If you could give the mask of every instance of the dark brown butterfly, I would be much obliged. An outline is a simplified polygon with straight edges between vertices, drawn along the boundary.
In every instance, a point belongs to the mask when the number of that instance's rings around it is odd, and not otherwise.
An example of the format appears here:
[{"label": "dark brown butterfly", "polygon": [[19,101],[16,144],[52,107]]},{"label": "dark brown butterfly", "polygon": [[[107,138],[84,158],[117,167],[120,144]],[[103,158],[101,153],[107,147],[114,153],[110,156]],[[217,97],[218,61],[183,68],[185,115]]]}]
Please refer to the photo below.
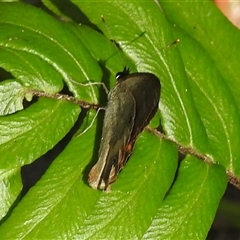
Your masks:
[{"label": "dark brown butterfly", "polygon": [[125,67],[123,71],[116,74],[117,83],[109,93],[108,98],[108,103],[104,117],[102,137],[99,152],[99,157],[97,163],[94,165],[89,174],[88,179],[89,184],[92,188],[105,190],[115,181],[118,174],[126,163],[133,149],[134,144],[138,135],[143,131],[144,127],[148,124],[155,114],[158,108],[161,87],[159,79],[154,74],[148,73],[134,73],[130,74],[129,70]]}]

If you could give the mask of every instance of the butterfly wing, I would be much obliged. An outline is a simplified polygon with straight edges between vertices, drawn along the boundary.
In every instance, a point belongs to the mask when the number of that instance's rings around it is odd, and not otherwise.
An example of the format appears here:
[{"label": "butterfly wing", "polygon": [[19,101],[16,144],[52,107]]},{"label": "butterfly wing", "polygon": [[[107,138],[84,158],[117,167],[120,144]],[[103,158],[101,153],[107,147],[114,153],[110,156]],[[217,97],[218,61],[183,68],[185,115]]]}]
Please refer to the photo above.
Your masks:
[{"label": "butterfly wing", "polygon": [[127,75],[122,81],[121,84],[126,86],[134,97],[136,104],[136,112],[134,120],[134,124],[130,139],[131,142],[136,140],[136,138],[148,124],[155,114],[158,108],[158,103],[159,103],[161,87],[159,79],[153,74],[149,73],[135,73]]},{"label": "butterfly wing", "polygon": [[99,153],[99,157],[97,163],[93,167],[90,172],[88,181],[90,186],[95,189],[106,189],[111,182],[115,181],[117,175],[123,166],[126,158],[126,154],[125,148],[129,141],[133,127],[134,123],[135,113],[135,107],[136,105],[135,100],[130,92],[126,91],[121,85],[117,85],[110,91],[109,95],[108,106],[107,106],[104,118],[102,136]]},{"label": "butterfly wing", "polygon": [[103,129],[98,161],[93,167],[90,172],[88,181],[90,186],[95,189],[102,189],[106,190],[111,183],[114,182],[119,172],[124,166],[132,151],[136,139],[138,135],[150,121],[155,114],[158,108],[158,104],[160,96],[160,88],[161,88],[159,80],[156,76],[150,73],[136,73],[121,76],[121,74],[118,82],[113,89],[109,92],[108,106],[107,106],[104,118]]}]

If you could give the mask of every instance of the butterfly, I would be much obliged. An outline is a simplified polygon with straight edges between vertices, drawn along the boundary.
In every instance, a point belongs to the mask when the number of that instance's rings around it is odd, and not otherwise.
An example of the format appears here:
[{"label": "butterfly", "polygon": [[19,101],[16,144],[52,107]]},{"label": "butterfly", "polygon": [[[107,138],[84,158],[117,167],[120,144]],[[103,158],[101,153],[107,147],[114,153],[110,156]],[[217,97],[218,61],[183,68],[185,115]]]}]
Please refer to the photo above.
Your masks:
[{"label": "butterfly", "polygon": [[154,116],[157,110],[160,96],[161,87],[159,79],[154,74],[141,72],[139,73],[130,73],[130,70],[125,67],[123,71],[116,74],[116,79],[117,81],[115,85],[108,95],[108,103],[106,109],[104,118],[102,135],[97,163],[91,169],[88,176],[88,182],[91,187],[95,189],[108,190],[110,185],[115,181],[119,173],[125,165],[131,154],[137,137],[143,130]]}]

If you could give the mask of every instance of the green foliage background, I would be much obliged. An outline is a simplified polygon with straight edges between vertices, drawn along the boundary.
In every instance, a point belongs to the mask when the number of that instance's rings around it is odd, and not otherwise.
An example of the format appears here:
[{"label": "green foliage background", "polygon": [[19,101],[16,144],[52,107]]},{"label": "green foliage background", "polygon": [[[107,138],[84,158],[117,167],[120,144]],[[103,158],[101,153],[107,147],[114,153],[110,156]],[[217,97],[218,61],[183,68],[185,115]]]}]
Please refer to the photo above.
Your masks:
[{"label": "green foliage background", "polygon": [[[198,1],[174,3],[166,1],[106,1],[102,2],[80,1],[52,1],[44,0],[44,4],[64,22],[57,19],[40,9],[23,3],[0,3],[0,67],[11,73],[12,77],[0,83],[0,101],[1,105],[0,130],[1,134],[0,143],[1,222],[0,235],[2,239],[54,239],[58,238],[79,239],[139,239],[205,239],[213,220],[220,200],[225,190],[227,182],[227,172],[237,179],[240,175],[239,131],[240,127],[239,72],[239,47],[240,35],[239,30],[232,26],[210,1],[198,2]],[[83,84],[103,81],[110,89],[114,84],[115,73],[123,69],[122,59],[134,71],[151,72],[157,75],[161,81],[162,87],[159,110],[152,124],[161,123],[168,138],[173,141],[162,140],[147,132],[142,133],[138,139],[132,156],[109,193],[96,191],[87,186],[87,171],[96,161],[96,142],[100,142],[100,136],[96,134],[97,122],[84,134],[74,136],[37,183],[20,201],[18,197],[22,188],[21,167],[32,162],[52,148],[71,130],[81,111],[80,106],[65,100],[41,97],[29,107],[24,110],[22,102],[24,98],[31,100],[33,91],[42,91],[49,95],[62,91],[64,82],[75,98],[89,102],[106,104],[101,87]],[[210,159],[211,163],[206,163],[192,155],[187,155],[178,168],[178,148],[172,141]],[[82,128],[88,125],[96,112],[91,109],[84,120]],[[120,56],[109,39],[115,38],[123,51]],[[180,39],[178,45],[162,49],[176,39]],[[108,27],[103,24],[100,15],[103,15]]]}]

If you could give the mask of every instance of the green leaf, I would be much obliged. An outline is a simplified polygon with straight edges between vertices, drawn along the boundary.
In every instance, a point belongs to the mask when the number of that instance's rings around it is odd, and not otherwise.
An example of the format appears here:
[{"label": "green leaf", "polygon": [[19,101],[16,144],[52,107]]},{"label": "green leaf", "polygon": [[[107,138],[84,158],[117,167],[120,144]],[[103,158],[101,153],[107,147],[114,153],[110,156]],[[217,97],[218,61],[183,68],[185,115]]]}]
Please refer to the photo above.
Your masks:
[{"label": "green leaf", "polygon": [[34,55],[30,53],[9,48],[0,47],[0,66],[7,71],[11,72],[12,75],[21,82],[23,86],[37,90],[44,91],[50,93],[55,93],[63,89],[63,84],[61,75],[56,72],[53,67]]},{"label": "green leaf", "polygon": [[8,80],[5,81],[0,83],[0,115],[2,116],[10,114],[23,109],[23,105],[22,102],[24,97],[24,93],[25,91],[22,85],[16,81]]},{"label": "green leaf", "polygon": [[[60,141],[70,129],[78,117],[79,111],[79,107],[76,105],[68,102],[49,99],[41,99],[37,102],[25,110],[12,115],[6,116],[0,118],[0,123],[1,139],[0,137],[1,155],[0,164],[1,168],[0,181],[2,187],[1,192],[1,200],[2,206],[0,214],[2,218],[7,212],[19,194],[22,187],[20,169],[23,166],[32,162],[44,154]],[[64,115],[69,117],[64,117]]]},{"label": "green leaf", "polygon": [[122,71],[125,65],[129,67],[132,71],[136,68],[131,60],[114,46],[114,44],[102,34],[97,31],[93,31],[93,29],[84,25],[68,24],[68,26],[84,44],[89,50],[94,58],[98,60],[98,62],[102,69],[103,73],[103,78],[104,82],[110,90],[114,86],[115,82],[115,76],[117,72]]},{"label": "green leaf", "polygon": [[[70,90],[75,96],[85,100],[97,102],[97,92],[93,85],[83,88],[79,88],[81,82],[98,81],[101,79],[101,73],[96,61],[93,59],[88,51],[75,35],[54,18],[46,13],[38,9],[26,4],[14,3],[1,4],[0,13],[0,30],[2,34],[0,36],[0,46],[7,49],[27,52],[37,56],[55,68],[62,76],[66,82]],[[21,15],[21,19],[19,22],[19,15]]]},{"label": "green leaf", "polygon": [[[159,1],[167,17],[172,23],[176,24],[192,37],[197,40],[210,55],[219,71],[230,89],[239,109],[240,109],[239,88],[239,76],[240,72],[239,65],[240,58],[239,54],[235,54],[239,51],[240,31],[232,24],[226,18],[214,4],[212,1],[208,1],[200,2],[196,0],[189,2],[181,2],[181,4],[173,4],[168,1],[160,1]],[[221,26],[220,30],[218,26]]]},{"label": "green leaf", "polygon": [[[176,36],[180,37],[182,40],[179,46],[180,51],[185,64],[185,68],[188,75],[192,93],[194,97],[194,101],[206,130],[208,137],[208,142],[210,149],[209,153],[214,161],[221,164],[228,170],[239,176],[240,172],[239,164],[240,158],[240,154],[239,150],[240,140],[237,136],[238,131],[240,128],[240,117],[238,113],[238,108],[233,96],[224,79],[214,64],[213,60],[205,50],[194,40],[187,35],[182,31],[176,31]],[[191,53],[195,51],[196,55]]]},{"label": "green leaf", "polygon": [[144,236],[143,239],[202,239],[206,239],[207,233],[213,220],[214,213],[216,212],[221,194],[225,189],[227,180],[224,168],[216,165],[206,164],[191,156],[183,161],[180,167],[177,180],[166,199],[164,201],[162,206],[158,210],[158,212],[154,218],[150,227]]}]

